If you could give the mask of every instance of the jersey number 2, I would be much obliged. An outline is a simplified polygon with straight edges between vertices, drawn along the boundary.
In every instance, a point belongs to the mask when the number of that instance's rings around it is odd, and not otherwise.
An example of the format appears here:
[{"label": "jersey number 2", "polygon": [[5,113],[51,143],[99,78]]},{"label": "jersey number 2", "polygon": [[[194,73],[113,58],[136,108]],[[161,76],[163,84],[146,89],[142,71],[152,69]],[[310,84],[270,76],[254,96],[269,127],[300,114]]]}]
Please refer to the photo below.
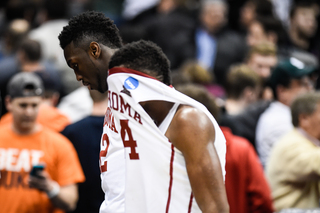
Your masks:
[{"label": "jersey number 2", "polygon": [[[121,130],[121,137],[125,148],[126,147],[130,147],[131,149],[131,153],[129,153],[130,160],[139,160],[139,155],[136,151],[137,144],[135,140],[133,138],[131,130],[129,127],[128,122],[128,120],[120,120]],[[104,157],[106,157],[108,150],[110,142],[109,143],[109,138],[107,134],[104,134],[102,140],[102,146],[105,146],[105,141],[106,143],[106,147],[105,149],[100,151],[100,167],[101,173],[107,171],[107,161],[102,162],[101,158]],[[127,138],[126,140],[126,136],[127,134]]]},{"label": "jersey number 2", "polygon": [[105,146],[105,141],[106,143],[106,147],[105,149],[100,151],[100,172],[102,173],[107,171],[107,161],[102,162],[102,157],[106,157],[108,150],[110,142],[109,143],[109,138],[107,134],[104,134],[102,138],[102,146]]}]

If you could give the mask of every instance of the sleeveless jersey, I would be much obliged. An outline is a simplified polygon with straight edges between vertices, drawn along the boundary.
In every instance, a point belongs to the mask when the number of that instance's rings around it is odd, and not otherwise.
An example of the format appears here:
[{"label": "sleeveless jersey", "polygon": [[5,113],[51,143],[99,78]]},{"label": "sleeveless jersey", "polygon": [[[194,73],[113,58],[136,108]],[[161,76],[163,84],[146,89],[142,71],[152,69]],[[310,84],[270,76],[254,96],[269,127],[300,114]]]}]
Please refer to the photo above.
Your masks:
[{"label": "sleeveless jersey", "polygon": [[[210,118],[216,131],[215,146],[220,162],[224,179],[225,173],[225,158],[226,150],[225,139],[221,130],[213,117],[203,105],[183,94],[155,79],[138,71],[124,68],[114,68],[109,70],[108,83],[109,106],[107,112],[103,138],[101,144],[100,160],[102,171],[102,187],[106,194],[106,199],[101,207],[101,212],[151,213],[192,213],[201,212],[193,196],[186,169],[185,161],[181,152],[173,146],[165,135],[167,129],[179,105],[184,104],[200,109]],[[158,128],[154,122],[138,102],[151,100],[161,100],[175,103],[166,117]],[[102,211],[103,208],[110,210]],[[106,166],[106,171],[102,167]]]}]

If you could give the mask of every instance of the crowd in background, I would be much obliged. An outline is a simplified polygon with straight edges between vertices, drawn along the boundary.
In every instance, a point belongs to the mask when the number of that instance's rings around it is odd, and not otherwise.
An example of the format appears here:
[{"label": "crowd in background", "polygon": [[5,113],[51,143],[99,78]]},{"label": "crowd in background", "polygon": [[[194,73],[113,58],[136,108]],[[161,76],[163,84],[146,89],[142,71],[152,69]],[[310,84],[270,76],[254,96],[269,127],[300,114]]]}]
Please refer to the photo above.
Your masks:
[{"label": "crowd in background", "polygon": [[7,93],[7,84],[12,76],[20,72],[33,72],[42,79],[45,91],[37,119],[39,123],[65,135],[74,144],[87,181],[79,185],[79,204],[75,212],[96,212],[104,196],[99,186],[99,147],[102,130],[104,112],[107,105],[107,97],[89,91],[76,80],[73,70],[66,64],[62,50],[59,45],[58,36],[70,17],[88,10],[97,10],[114,20],[120,31],[124,44],[142,39],[152,41],[161,47],[171,63],[173,87],[203,103],[215,117],[220,125],[227,140],[226,189],[231,212],[274,212],[292,208],[311,209],[320,208],[320,134],[320,117],[317,106],[320,102],[319,94],[313,92],[320,88],[319,73],[320,51],[320,32],[319,28],[320,0],[107,0],[6,0],[0,2],[0,89],[2,101],[0,127],[13,121],[12,116],[7,112],[4,101]]}]

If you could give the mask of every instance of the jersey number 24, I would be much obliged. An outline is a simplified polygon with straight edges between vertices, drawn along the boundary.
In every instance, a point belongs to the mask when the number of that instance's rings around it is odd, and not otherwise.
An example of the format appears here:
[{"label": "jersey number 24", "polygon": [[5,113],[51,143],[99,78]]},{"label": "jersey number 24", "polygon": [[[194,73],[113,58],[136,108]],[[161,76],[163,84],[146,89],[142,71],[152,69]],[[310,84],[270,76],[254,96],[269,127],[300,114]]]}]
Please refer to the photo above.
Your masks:
[{"label": "jersey number 24", "polygon": [[[123,140],[124,147],[128,147],[131,149],[131,153],[129,153],[130,160],[139,160],[139,155],[136,151],[137,144],[135,140],[133,138],[131,130],[128,124],[129,120],[120,120],[121,131],[120,131],[122,142]],[[106,149],[100,151],[100,160],[101,164],[100,166],[101,172],[106,172],[107,170],[107,161],[103,162],[101,160],[102,157],[106,157],[110,143],[109,138],[107,134],[104,134],[102,140],[102,146],[105,146],[105,142],[106,144]],[[126,137],[127,134],[127,139]]]}]

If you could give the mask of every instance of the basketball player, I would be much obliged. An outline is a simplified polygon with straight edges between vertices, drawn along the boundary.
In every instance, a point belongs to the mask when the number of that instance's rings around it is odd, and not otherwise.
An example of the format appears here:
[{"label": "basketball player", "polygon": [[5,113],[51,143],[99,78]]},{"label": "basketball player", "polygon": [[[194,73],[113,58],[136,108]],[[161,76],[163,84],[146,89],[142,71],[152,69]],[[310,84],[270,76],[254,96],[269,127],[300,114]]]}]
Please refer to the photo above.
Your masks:
[{"label": "basketball player", "polygon": [[107,85],[106,80],[110,58],[115,51],[122,46],[122,41],[117,28],[109,18],[105,17],[103,13],[91,11],[83,13],[74,17],[69,21],[68,25],[64,27],[58,38],[59,38],[61,47],[64,51],[65,58],[67,63],[75,72],[77,80],[81,82],[90,89],[98,90],[99,92],[103,93],[107,91]]},{"label": "basketball player", "polygon": [[[108,117],[104,130],[106,144],[116,143],[116,133],[120,134],[125,150],[125,212],[228,212],[228,207],[224,185],[225,163],[225,139],[216,122],[204,106],[170,87],[171,79],[168,60],[160,48],[151,42],[139,41],[127,45],[115,52],[111,59],[109,66],[108,87],[109,98]],[[108,156],[108,147],[102,142],[102,152],[104,147]],[[109,172],[107,165],[105,173]]]},{"label": "basketball player", "polygon": [[[77,80],[80,81],[90,89],[97,90],[102,93],[106,92],[108,88],[106,80],[108,73],[108,64],[113,53],[123,45],[117,28],[111,19],[105,17],[102,13],[92,11],[80,14],[70,19],[68,25],[64,27],[58,38],[59,38],[61,47],[64,51],[64,55],[67,63],[75,72]],[[111,212],[125,212],[124,205],[125,175],[124,148],[119,133],[117,135],[119,143],[113,144],[109,147],[108,160],[108,173],[105,172],[107,162],[101,164],[101,172],[102,186],[105,190],[105,199],[100,209],[100,213]],[[104,134],[101,142],[105,142],[106,137]],[[103,156],[105,151],[101,151],[100,155]],[[107,144],[103,144],[104,150]],[[103,157],[101,158],[105,161]]]}]

